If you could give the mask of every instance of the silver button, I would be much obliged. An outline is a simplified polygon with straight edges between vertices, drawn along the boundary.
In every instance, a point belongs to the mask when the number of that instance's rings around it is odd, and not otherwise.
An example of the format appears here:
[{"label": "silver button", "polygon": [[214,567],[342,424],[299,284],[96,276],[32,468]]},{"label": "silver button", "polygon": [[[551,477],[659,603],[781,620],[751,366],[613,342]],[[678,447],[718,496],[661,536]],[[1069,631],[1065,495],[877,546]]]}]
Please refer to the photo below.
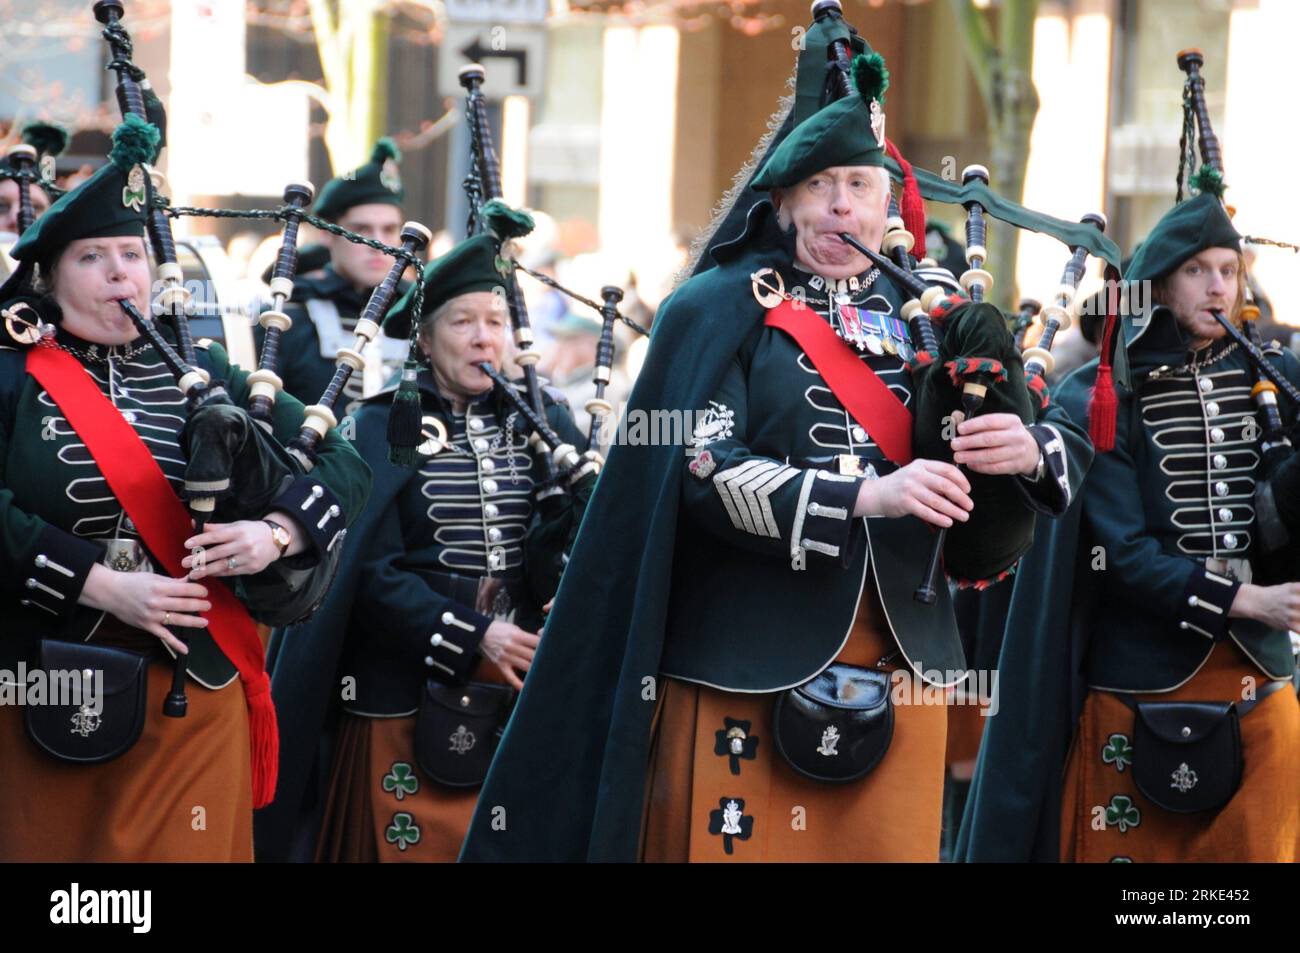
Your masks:
[{"label": "silver button", "polygon": [[496,542],[500,541],[502,534],[501,529],[492,526],[487,533],[487,537],[490,542]]},{"label": "silver button", "polygon": [[864,428],[859,425],[855,425],[852,429],[852,436],[854,441],[860,443],[867,441],[867,433]]},{"label": "silver button", "polygon": [[470,698],[467,696],[462,696],[460,700],[462,707],[467,707],[470,703]]},{"label": "silver button", "polygon": [[1238,537],[1232,533],[1227,533],[1223,535],[1222,540],[1224,547],[1231,549],[1235,549],[1238,544]]},{"label": "silver button", "polygon": [[494,472],[496,464],[491,458],[486,458],[481,461],[481,469],[485,472]]},{"label": "silver button", "polygon": [[1184,726],[1181,730],[1181,735],[1185,738],[1191,736],[1191,730],[1189,726]]},{"label": "silver button", "polygon": [[1213,381],[1209,378],[1198,378],[1198,386],[1203,393],[1208,393],[1212,391],[1214,386]]},{"label": "silver button", "polygon": [[131,411],[124,411],[123,416],[126,421],[133,424],[136,422],[137,416],[135,412]]},{"label": "silver button", "polygon": [[499,507],[495,504],[489,503],[484,506],[483,511],[485,516],[489,518],[493,518],[497,517],[499,513]]},{"label": "silver button", "polygon": [[482,438],[478,438],[473,441],[473,446],[474,450],[481,453],[487,450],[488,446],[488,442]]},{"label": "silver button", "polygon": [[1185,630],[1189,628],[1189,623],[1185,621],[1181,621],[1179,624],[1179,629]]},{"label": "silver button", "polygon": [[434,663],[434,659],[430,656],[426,656],[424,660],[426,667],[432,667]]},{"label": "silver button", "polygon": [[489,566],[494,569],[503,568],[505,561],[505,553],[504,549],[496,548],[489,553]]},{"label": "silver button", "polygon": [[26,587],[30,589],[34,589],[37,585],[37,581],[33,578],[28,578],[25,583]]},{"label": "silver button", "polygon": [[442,614],[441,620],[444,625],[449,625],[454,624],[455,618],[452,612],[448,611]]},{"label": "silver button", "polygon": [[1230,489],[1228,483],[1223,481],[1215,482],[1214,489],[1217,496],[1227,496]]},{"label": "silver button", "polygon": [[1216,427],[1211,429],[1210,434],[1211,440],[1216,443],[1222,443],[1225,437],[1225,432],[1220,428]]},{"label": "silver button", "polygon": [[1213,458],[1213,465],[1215,469],[1224,469],[1228,466],[1228,461],[1225,455],[1221,454],[1216,454]]},{"label": "silver button", "polygon": [[1207,415],[1213,417],[1218,416],[1220,412],[1220,408],[1218,402],[1210,401],[1205,406],[1205,408]]},{"label": "silver button", "polygon": [[1232,513],[1231,509],[1225,507],[1218,510],[1218,517],[1221,522],[1230,522],[1232,519]]},{"label": "silver button", "polygon": [[821,509],[819,503],[813,502],[807,506],[807,513],[810,515],[815,516],[819,514]]},{"label": "silver button", "polygon": [[1197,596],[1193,595],[1188,598],[1188,605],[1192,607],[1198,606],[1199,601]]},{"label": "silver button", "polygon": [[322,497],[324,493],[324,488],[319,484],[311,486],[311,496],[317,499]]},{"label": "silver button", "polygon": [[482,482],[482,488],[485,493],[490,494],[497,492],[498,488],[498,483],[493,479],[487,479]]},{"label": "silver button", "polygon": [[47,557],[43,554],[39,554],[34,559],[34,563],[37,568],[45,568],[47,564]]},{"label": "silver button", "polygon": [[88,668],[82,670],[82,675],[84,679],[89,680],[93,679],[94,673],[92,669]]},{"label": "silver button", "polygon": [[435,647],[439,646],[442,642],[443,638],[440,633],[434,633],[430,639],[430,643]]},{"label": "silver button", "polygon": [[480,418],[471,418],[468,423],[469,429],[475,432],[481,432],[485,426],[484,421]]}]

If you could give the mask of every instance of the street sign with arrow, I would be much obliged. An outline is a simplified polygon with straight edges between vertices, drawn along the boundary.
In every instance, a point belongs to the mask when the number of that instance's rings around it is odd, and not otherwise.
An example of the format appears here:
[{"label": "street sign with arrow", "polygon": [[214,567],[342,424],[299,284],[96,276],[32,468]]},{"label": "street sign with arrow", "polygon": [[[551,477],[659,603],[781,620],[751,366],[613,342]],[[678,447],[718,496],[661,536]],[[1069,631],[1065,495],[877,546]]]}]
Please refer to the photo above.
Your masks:
[{"label": "street sign with arrow", "polygon": [[470,63],[481,63],[485,68],[484,96],[491,100],[500,100],[510,95],[539,96],[542,85],[545,49],[545,27],[511,24],[470,24],[448,23],[438,57],[438,91],[442,96],[461,96],[464,92],[457,79],[460,68]]}]

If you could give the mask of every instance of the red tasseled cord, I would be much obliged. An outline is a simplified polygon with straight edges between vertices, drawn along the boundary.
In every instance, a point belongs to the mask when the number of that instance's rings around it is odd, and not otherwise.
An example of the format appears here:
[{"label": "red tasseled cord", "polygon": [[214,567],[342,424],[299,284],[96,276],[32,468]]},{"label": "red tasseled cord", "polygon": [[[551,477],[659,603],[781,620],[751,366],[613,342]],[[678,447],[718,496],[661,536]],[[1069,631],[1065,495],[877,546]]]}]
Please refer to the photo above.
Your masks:
[{"label": "red tasseled cord", "polygon": [[[1109,452],[1114,448],[1118,403],[1114,385],[1111,366],[1114,341],[1116,334],[1118,289],[1113,283],[1107,294],[1107,315],[1104,327],[1099,365],[1089,406],[1089,434],[1097,452]],[[1108,268],[1107,278],[1112,277]]]},{"label": "red tasseled cord", "polygon": [[274,799],[277,782],[279,758],[279,740],[277,718],[271,695],[269,677],[263,672],[255,679],[244,683],[249,719],[253,806],[259,808],[266,806]]},{"label": "red tasseled cord", "polygon": [[926,221],[924,205],[911,165],[903,156],[893,141],[886,138],[885,145],[888,155],[898,163],[903,175],[903,188],[900,203],[900,209],[905,227],[912,235],[918,259],[924,256],[926,229]]}]

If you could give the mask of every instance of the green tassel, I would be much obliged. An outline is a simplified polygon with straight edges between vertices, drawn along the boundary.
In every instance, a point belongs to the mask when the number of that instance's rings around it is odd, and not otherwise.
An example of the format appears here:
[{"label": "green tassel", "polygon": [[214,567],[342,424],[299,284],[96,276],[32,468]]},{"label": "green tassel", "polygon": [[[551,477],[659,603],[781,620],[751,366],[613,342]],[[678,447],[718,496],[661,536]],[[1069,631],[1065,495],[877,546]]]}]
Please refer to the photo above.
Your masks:
[{"label": "green tassel", "polygon": [[393,140],[388,137],[382,137],[376,143],[371,155],[371,162],[377,165],[382,165],[387,159],[391,158],[395,161],[401,162],[401,153]]},{"label": "green tassel", "polygon": [[417,382],[419,364],[409,358],[404,365],[401,382],[390,409],[387,434],[390,462],[396,466],[407,467],[414,465],[418,458],[417,449],[422,440],[421,417],[421,404]]},{"label": "green tassel", "polygon": [[488,227],[502,242],[529,234],[535,226],[534,219],[527,211],[513,209],[500,199],[493,199],[482,206],[481,217],[487,223]]},{"label": "green tassel", "polygon": [[1201,193],[1208,193],[1213,195],[1217,198],[1222,199],[1226,188],[1221,171],[1214,167],[1204,163],[1200,168],[1189,180],[1189,186]]},{"label": "green tassel", "polygon": [[869,54],[860,54],[854,58],[852,65],[852,74],[855,86],[861,96],[869,103],[874,100],[883,106],[885,101],[884,97],[889,84],[889,74],[882,54],[873,51]]},{"label": "green tassel", "polygon": [[27,144],[33,146],[41,156],[49,155],[54,156],[60,155],[66,147],[69,139],[67,131],[61,127],[50,123],[37,121],[25,126],[22,132],[23,141]]},{"label": "green tassel", "polygon": [[109,158],[122,172],[127,173],[137,164],[152,162],[157,154],[157,150],[160,134],[157,128],[135,114],[128,114],[112,135],[113,144]]}]

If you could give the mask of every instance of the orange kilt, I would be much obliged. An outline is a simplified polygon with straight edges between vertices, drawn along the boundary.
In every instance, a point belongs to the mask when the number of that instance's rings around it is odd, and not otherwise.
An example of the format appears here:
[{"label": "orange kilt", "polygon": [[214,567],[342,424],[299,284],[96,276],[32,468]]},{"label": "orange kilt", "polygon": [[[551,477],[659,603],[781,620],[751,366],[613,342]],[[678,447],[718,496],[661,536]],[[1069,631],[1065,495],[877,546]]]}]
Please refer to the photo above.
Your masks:
[{"label": "orange kilt", "polygon": [[[453,862],[457,860],[480,790],[442,787],[420,772],[414,757],[415,716],[376,718],[343,713],[315,858],[317,862]],[[472,677],[478,681],[502,684],[506,681],[493,662],[481,660]]]},{"label": "orange kilt", "polygon": [[[775,750],[771,740],[771,708],[776,695],[732,693],[680,681],[664,679],[648,774],[642,836],[643,861],[789,862],[794,861],[937,861],[940,842],[947,712],[942,689],[926,691],[938,704],[896,704],[893,740],[882,761],[864,779],[846,784],[822,784],[797,775]],[[869,668],[896,649],[873,584],[868,583],[849,640],[836,660]],[[715,754],[715,734],[724,727],[724,717],[751,722],[750,736],[759,739],[754,759],[737,759],[739,774],[732,773],[729,756]],[[745,837],[709,833],[710,819],[734,801],[739,806]]]},{"label": "orange kilt", "polygon": [[439,786],[424,775],[416,765],[414,755],[415,717],[371,718],[344,713],[316,857],[317,862],[455,862],[467,831],[478,796],[478,789],[452,789]]},{"label": "orange kilt", "polygon": [[61,762],[42,751],[27,737],[22,708],[0,705],[0,861],[209,861],[253,861],[250,747],[245,696],[239,680],[215,692],[189,683],[187,716],[179,719],[162,716],[163,701],[171,687],[173,665],[168,659],[149,664],[147,718],[140,738],[130,750],[112,762],[87,766]]},{"label": "orange kilt", "polygon": [[[1123,754],[1131,744],[1135,714],[1109,692],[1089,691],[1068,762],[1062,798],[1061,857],[1062,861],[1246,861],[1295,862],[1300,856],[1300,705],[1294,692],[1285,688],[1265,698],[1241,719],[1243,770],[1241,785],[1232,800],[1216,813],[1174,814],[1153,805],[1137,789]],[[1139,700],[1239,700],[1246,677],[1261,686],[1267,679],[1232,642],[1221,642],[1193,678],[1173,692],[1137,696]]]}]

